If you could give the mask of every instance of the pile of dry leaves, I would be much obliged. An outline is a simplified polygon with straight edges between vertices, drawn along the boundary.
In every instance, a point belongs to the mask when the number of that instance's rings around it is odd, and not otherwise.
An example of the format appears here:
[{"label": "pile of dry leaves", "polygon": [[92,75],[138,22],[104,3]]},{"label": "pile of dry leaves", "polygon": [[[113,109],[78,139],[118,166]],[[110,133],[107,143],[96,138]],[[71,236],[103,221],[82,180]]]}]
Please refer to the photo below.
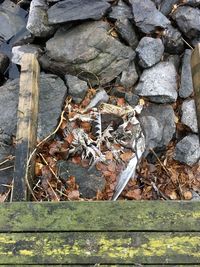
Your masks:
[{"label": "pile of dry leaves", "polygon": [[[58,130],[53,140],[46,142],[39,148],[36,161],[36,166],[35,170],[36,178],[33,189],[34,199],[46,201],[52,200],[56,201],[69,200],[105,200],[128,199],[132,200],[151,199],[161,199],[166,200],[185,199],[190,200],[193,196],[191,191],[200,191],[200,167],[197,165],[191,168],[172,159],[174,144],[172,141],[164,154],[159,157],[153,149],[149,152],[154,158],[155,164],[149,163],[147,159],[140,160],[145,149],[145,139],[137,117],[143,106],[148,104],[143,100],[134,108],[128,105],[123,98],[118,98],[112,96],[105,100],[107,103],[100,101],[105,98],[102,90],[98,90],[90,89],[84,100],[78,105],[74,103],[68,97],[64,108]],[[58,160],[66,160],[90,170],[95,168],[102,173],[102,177],[106,180],[106,186],[102,192],[97,192],[96,197],[92,199],[86,199],[82,197],[79,191],[79,186],[76,182],[76,177],[70,176],[65,179],[61,178],[57,166]]]}]

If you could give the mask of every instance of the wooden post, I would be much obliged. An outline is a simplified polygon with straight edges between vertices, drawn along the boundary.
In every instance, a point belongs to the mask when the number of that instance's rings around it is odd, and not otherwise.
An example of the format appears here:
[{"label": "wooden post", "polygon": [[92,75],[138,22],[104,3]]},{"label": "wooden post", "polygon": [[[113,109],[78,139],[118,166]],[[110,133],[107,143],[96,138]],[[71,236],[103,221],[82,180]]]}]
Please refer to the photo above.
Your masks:
[{"label": "wooden post", "polygon": [[[13,201],[23,201],[27,199],[27,188],[25,178],[26,173],[27,169],[27,162],[29,158],[30,154],[36,146],[37,136],[37,122],[38,112],[39,90],[38,82],[39,78],[39,66],[38,62],[36,58],[33,54],[24,54],[21,61],[21,71],[20,82],[19,99],[18,108],[17,123],[16,144],[15,159],[14,170]],[[32,163],[29,169],[30,175],[33,170],[34,164]]]},{"label": "wooden post", "polygon": [[192,54],[191,63],[192,74],[193,80],[194,93],[196,109],[197,119],[198,127],[199,141],[200,139],[200,42],[195,48]]}]

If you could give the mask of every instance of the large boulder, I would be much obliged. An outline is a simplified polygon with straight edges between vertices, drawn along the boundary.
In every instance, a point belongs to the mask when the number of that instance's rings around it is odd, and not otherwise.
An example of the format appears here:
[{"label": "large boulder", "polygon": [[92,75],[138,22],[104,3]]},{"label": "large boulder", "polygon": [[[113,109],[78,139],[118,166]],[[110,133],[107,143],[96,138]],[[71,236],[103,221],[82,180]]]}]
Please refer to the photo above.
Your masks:
[{"label": "large boulder", "polygon": [[40,60],[43,67],[53,71],[55,68],[65,75],[66,73],[74,75],[81,74],[81,77],[89,78],[92,81],[103,84],[109,82],[118,76],[123,70],[127,69],[129,62],[135,57],[135,53],[131,48],[124,45],[113,37],[109,35],[109,31],[110,27],[108,23],[101,21],[96,21],[94,22],[87,22],[70,29],[65,27],[60,28],[53,37],[46,44],[46,56]]},{"label": "large boulder", "polygon": [[110,4],[105,0],[63,0],[50,7],[48,11],[48,20],[50,24],[55,24],[73,21],[90,19],[99,20],[103,16],[110,6]]},{"label": "large boulder", "polygon": [[145,69],[142,74],[140,78],[139,84],[137,86],[134,92],[140,96],[142,96],[147,97],[150,101],[158,103],[166,103],[175,102],[177,98],[177,90],[176,92],[177,86],[176,77],[177,75],[175,67],[173,63],[169,62],[160,62],[154,66],[149,69]]}]

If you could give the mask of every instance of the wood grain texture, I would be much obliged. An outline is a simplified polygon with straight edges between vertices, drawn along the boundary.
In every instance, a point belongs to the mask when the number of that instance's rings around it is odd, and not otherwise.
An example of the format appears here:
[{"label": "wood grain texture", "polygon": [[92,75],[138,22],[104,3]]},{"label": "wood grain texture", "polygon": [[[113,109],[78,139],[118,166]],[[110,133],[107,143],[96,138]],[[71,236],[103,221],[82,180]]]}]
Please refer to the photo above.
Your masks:
[{"label": "wood grain texture", "polygon": [[31,202],[1,203],[0,208],[0,232],[26,232],[35,231],[39,232],[50,231],[58,231],[62,232],[69,231],[178,231],[182,232],[189,231],[200,231],[200,213],[199,202],[175,201],[123,201],[111,202],[107,201],[105,202],[67,202],[53,203],[43,202],[41,203]]},{"label": "wood grain texture", "polygon": [[119,232],[121,233],[113,232],[108,233],[94,232],[70,232],[66,233],[4,233],[0,234],[0,264],[72,264],[94,264],[98,263],[107,264],[131,264],[135,263],[144,264],[152,263],[157,264],[174,264],[195,264],[200,262],[200,233],[169,233]]},{"label": "wood grain texture", "polygon": [[192,54],[191,63],[192,75],[193,79],[194,95],[195,103],[196,107],[197,119],[198,124],[199,138],[200,140],[200,44],[197,44]]},{"label": "wood grain texture", "polygon": [[[39,83],[39,65],[35,55],[31,54],[24,54],[22,58],[21,65],[20,86],[17,119],[16,147],[15,154],[14,181],[13,196],[13,201],[21,201],[26,200],[27,194],[25,178],[26,168],[28,159],[30,154],[34,148],[36,144],[37,132],[37,118],[38,112],[39,90],[38,81]],[[29,176],[32,176],[33,163],[29,170]]]}]

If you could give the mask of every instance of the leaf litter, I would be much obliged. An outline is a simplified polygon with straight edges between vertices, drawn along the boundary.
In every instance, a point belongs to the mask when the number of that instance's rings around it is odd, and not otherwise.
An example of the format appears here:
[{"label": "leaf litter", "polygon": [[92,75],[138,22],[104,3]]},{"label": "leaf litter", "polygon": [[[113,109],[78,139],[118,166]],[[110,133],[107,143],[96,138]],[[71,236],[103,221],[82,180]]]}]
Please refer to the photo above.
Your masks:
[{"label": "leaf litter", "polygon": [[[193,193],[200,194],[200,166],[197,164],[192,167],[180,163],[174,160],[172,156],[176,144],[172,141],[166,149],[166,153],[159,157],[152,148],[149,153],[154,157],[156,163],[152,163],[146,158],[141,158],[145,149],[145,138],[137,116],[141,111],[144,105],[148,104],[141,98],[138,105],[133,108],[122,98],[111,96],[108,97],[103,93],[91,88],[84,99],[79,105],[74,103],[71,98],[67,97],[65,106],[62,113],[59,125],[53,133],[39,143],[34,153],[37,153],[35,168],[35,179],[32,190],[33,200],[38,201],[67,201],[115,200],[119,199],[134,200],[188,200],[192,199]],[[76,177],[70,176],[65,179],[61,178],[59,174],[59,170],[56,164],[59,160],[63,160],[70,161],[89,170],[93,168],[101,172],[106,182],[104,190],[96,192],[96,197],[91,199],[82,197],[79,190],[79,186],[76,182]],[[189,130],[179,122],[178,106],[175,106],[177,131],[180,136],[183,132]],[[7,200],[12,187],[10,187],[8,193],[0,195],[0,203]]]}]

